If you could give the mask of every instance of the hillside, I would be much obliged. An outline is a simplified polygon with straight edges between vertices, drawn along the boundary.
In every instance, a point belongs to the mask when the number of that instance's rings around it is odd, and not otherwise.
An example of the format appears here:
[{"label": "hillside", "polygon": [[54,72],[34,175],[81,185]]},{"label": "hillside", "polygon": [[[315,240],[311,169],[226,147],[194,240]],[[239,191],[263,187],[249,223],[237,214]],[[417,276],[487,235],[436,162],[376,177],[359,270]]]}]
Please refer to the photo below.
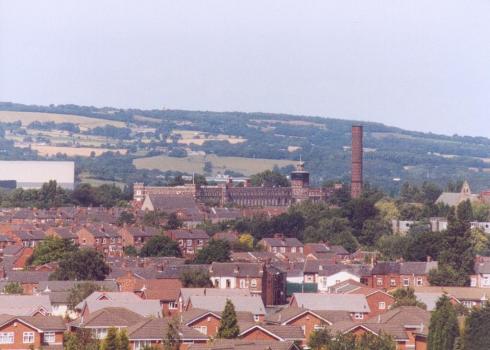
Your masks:
[{"label": "hillside", "polygon": [[[275,166],[288,173],[294,162],[301,156],[312,175],[312,181],[318,183],[329,180],[348,180],[350,175],[350,126],[360,122],[329,118],[257,113],[188,111],[178,110],[147,110],[85,107],[72,105],[32,106],[0,102],[0,159],[76,159],[78,174],[84,173],[83,178],[126,183],[133,181],[163,182],[177,171],[188,173],[195,172],[214,174],[225,172],[233,175],[248,174],[253,171]],[[365,126],[365,177],[367,181],[395,193],[403,181],[418,182],[428,180],[444,186],[447,182],[467,178],[476,190],[490,187],[490,139],[471,137],[449,136],[409,131],[377,123],[361,122]]]}]

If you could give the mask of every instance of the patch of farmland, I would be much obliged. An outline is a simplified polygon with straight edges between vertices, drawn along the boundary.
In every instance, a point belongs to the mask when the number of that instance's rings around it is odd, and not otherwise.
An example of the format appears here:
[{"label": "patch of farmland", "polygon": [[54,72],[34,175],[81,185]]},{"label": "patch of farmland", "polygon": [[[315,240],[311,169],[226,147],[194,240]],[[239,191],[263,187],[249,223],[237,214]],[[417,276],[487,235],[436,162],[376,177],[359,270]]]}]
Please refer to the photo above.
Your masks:
[{"label": "patch of farmland", "polygon": [[58,153],[65,154],[68,156],[78,156],[87,157],[91,156],[92,152],[97,156],[98,156],[106,152],[118,152],[124,155],[128,153],[127,149],[113,149],[105,148],[83,147],[75,147],[57,146],[41,145],[35,144],[31,144],[30,148],[37,151],[39,155],[44,156],[50,156],[58,154]]}]

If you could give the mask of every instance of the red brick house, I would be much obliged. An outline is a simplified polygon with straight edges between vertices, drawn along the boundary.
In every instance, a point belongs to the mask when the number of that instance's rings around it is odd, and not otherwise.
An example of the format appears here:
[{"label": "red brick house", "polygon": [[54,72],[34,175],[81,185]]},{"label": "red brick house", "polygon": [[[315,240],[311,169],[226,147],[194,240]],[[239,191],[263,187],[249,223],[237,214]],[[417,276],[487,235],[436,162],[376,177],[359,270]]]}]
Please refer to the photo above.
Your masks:
[{"label": "red brick house", "polygon": [[283,236],[278,234],[271,238],[264,238],[258,242],[258,246],[259,245],[263,246],[266,251],[276,253],[303,253],[303,244],[296,238],[283,237]]},{"label": "red brick house", "polygon": [[371,272],[371,276],[367,278],[367,284],[369,287],[387,290],[396,289],[402,287],[420,287],[430,285],[428,281],[428,277],[430,270],[437,268],[437,261],[431,261],[429,262],[378,262],[373,268]]},{"label": "red brick house", "polygon": [[175,230],[169,230],[165,231],[165,235],[174,240],[178,242],[183,256],[187,258],[191,258],[195,256],[199,250],[203,248],[207,244],[209,240],[209,236],[204,230],[196,229],[177,229]]},{"label": "red brick house", "polygon": [[337,284],[329,288],[329,293],[352,294],[360,294],[365,296],[370,309],[369,318],[375,317],[388,311],[394,303],[395,301],[394,297],[382,290],[368,287],[359,282],[350,280]]},{"label": "red brick house", "polygon": [[113,225],[91,224],[86,224],[77,231],[78,240],[81,247],[91,247],[107,256],[113,257],[115,256],[123,256],[123,249],[122,238],[117,229]]},{"label": "red brick house", "polygon": [[155,228],[151,227],[129,226],[125,226],[119,230],[119,233],[122,238],[123,247],[133,246],[139,249],[151,238],[159,234],[159,230]]},{"label": "red brick house", "polygon": [[300,327],[306,340],[307,340],[313,331],[330,326],[337,322],[348,322],[352,320],[348,312],[342,311],[316,311],[295,307],[287,307],[277,312],[268,314],[265,319],[266,324],[288,325]]},{"label": "red brick house", "polygon": [[6,315],[0,315],[0,349],[36,349],[56,347],[63,348],[63,337],[66,327],[62,318],[54,316],[26,316],[18,317]]}]

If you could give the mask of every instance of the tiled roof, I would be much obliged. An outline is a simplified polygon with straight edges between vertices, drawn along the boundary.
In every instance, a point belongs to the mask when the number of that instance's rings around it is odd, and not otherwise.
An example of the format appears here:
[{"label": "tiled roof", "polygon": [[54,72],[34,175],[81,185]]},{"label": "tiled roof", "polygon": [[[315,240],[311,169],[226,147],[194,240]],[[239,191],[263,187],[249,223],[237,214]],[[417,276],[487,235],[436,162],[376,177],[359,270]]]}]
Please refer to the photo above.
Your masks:
[{"label": "tiled roof", "polygon": [[91,313],[87,316],[76,320],[70,324],[74,327],[86,327],[90,328],[99,327],[128,327],[137,323],[144,319],[140,314],[134,312],[122,307],[107,307]]},{"label": "tiled roof", "polygon": [[217,339],[212,342],[210,342],[203,344],[192,344],[189,348],[189,350],[299,350],[299,346],[295,345],[294,341],[274,341],[256,340],[222,339]]},{"label": "tiled roof", "polygon": [[260,324],[254,323],[239,323],[240,337],[245,335],[254,329],[258,329],[271,335],[275,337],[280,341],[289,340],[301,340],[305,339],[305,335],[303,331],[300,326],[286,325]]},{"label": "tiled roof", "polygon": [[303,247],[303,243],[302,243],[296,238],[292,238],[286,237],[284,238],[265,238],[261,239],[267,244],[273,247]]},{"label": "tiled roof", "polygon": [[[170,319],[165,319],[159,318],[155,319],[151,318],[147,318],[133,325],[128,328],[128,336],[130,340],[161,340],[166,333]],[[179,334],[182,341],[191,340],[208,340],[207,336],[185,325],[179,325]]]},{"label": "tiled roof", "polygon": [[44,309],[47,313],[51,313],[51,303],[49,297],[44,295],[0,295],[0,314],[5,314],[19,316],[31,316],[41,309]]},{"label": "tiled roof", "polygon": [[42,331],[62,331],[66,330],[66,326],[62,317],[56,316],[14,316],[1,314],[0,317],[0,326],[1,326],[16,320],[26,323]]}]

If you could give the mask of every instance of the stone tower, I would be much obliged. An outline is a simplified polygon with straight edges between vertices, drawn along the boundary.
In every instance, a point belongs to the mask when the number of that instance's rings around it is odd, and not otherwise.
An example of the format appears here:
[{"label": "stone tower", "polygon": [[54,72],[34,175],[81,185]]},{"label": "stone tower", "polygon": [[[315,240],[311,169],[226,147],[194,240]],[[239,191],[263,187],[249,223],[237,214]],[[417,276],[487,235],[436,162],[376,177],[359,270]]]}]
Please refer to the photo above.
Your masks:
[{"label": "stone tower", "polygon": [[351,198],[358,198],[362,195],[363,181],[363,125],[352,125],[352,168],[351,191]]}]

